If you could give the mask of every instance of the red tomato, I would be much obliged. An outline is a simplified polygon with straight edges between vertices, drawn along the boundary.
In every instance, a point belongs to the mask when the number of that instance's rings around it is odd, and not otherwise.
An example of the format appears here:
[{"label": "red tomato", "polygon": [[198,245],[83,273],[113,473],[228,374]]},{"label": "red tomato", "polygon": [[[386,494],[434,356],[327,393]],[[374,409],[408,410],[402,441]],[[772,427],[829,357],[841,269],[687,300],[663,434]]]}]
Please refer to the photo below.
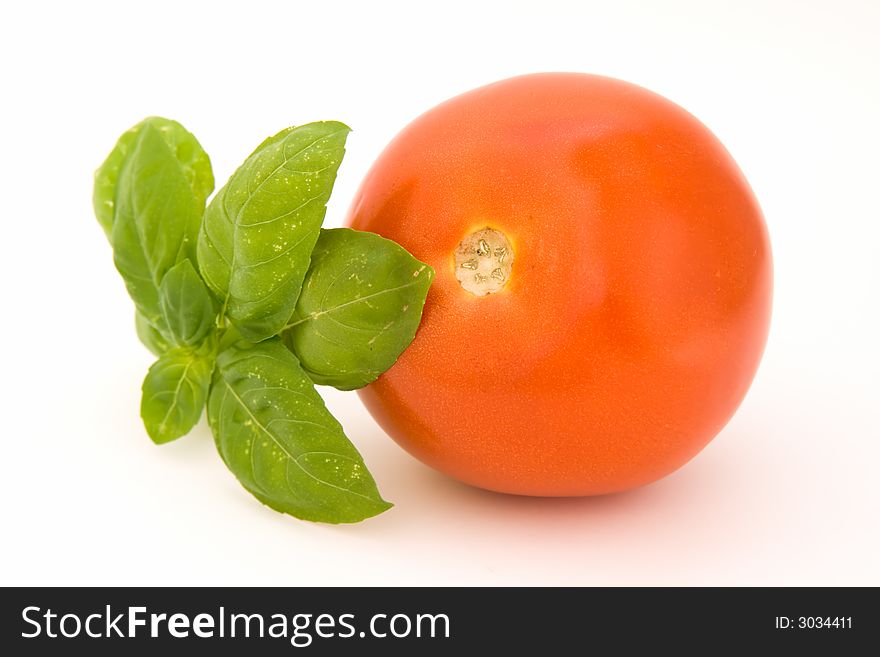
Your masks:
[{"label": "red tomato", "polygon": [[501,81],[451,99],[417,118],[390,143],[367,175],[350,211],[349,225],[393,239],[437,270],[418,335],[394,366],[360,395],[381,426],[416,458],[453,477],[483,488],[518,494],[554,496],[603,494],[640,486],[672,472],[697,454],[723,427],[743,399],[758,366],[767,335],[771,306],[772,275],[769,239],[758,204],[736,163],[709,130],[683,109],[652,92],[618,80],[582,74],[538,74]]}]

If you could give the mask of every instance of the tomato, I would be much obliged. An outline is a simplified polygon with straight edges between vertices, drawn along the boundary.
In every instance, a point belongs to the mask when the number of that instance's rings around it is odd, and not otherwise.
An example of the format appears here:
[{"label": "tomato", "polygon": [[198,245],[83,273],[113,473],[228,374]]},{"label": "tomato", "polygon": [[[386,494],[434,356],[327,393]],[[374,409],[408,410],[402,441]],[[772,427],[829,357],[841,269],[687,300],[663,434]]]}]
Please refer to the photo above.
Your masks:
[{"label": "tomato", "polygon": [[630,83],[586,74],[537,74],[505,80],[455,97],[417,118],[390,143],[366,176],[350,210],[349,225],[393,239],[437,270],[419,333],[396,364],[360,394],[368,409],[390,436],[423,462],[462,481],[491,490],[538,496],[595,495],[630,489],[661,478],[690,460],[721,430],[741,402],[755,374],[767,336],[771,308],[772,268],[767,230],[756,199],[731,156],[706,127],[676,104]]}]

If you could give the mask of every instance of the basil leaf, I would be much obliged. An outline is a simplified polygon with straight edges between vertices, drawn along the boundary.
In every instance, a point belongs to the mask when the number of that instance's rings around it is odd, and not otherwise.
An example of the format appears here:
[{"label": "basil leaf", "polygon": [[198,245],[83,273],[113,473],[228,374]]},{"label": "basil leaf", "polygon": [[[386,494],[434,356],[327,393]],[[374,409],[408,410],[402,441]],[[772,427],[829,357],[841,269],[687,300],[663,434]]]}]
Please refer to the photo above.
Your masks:
[{"label": "basil leaf", "polygon": [[160,287],[160,303],[165,323],[174,342],[180,346],[197,346],[215,326],[216,312],[213,297],[189,260],[183,260],[168,271],[163,278]]},{"label": "basil leaf", "polygon": [[171,345],[165,338],[140,312],[135,311],[135,326],[137,335],[142,344],[148,348],[155,356],[160,356],[170,349]]},{"label": "basil leaf", "polygon": [[220,456],[244,487],[267,506],[302,519],[331,523],[357,522],[387,510],[391,505],[382,499],[360,455],[346,437],[290,351],[275,338],[256,345],[240,342],[219,354],[208,402],[208,417]]},{"label": "basil leaf", "polygon": [[349,128],[339,122],[319,122],[288,129],[264,141],[233,175],[208,206],[198,241],[198,261],[202,277],[224,305],[222,311],[236,325],[244,338],[256,342],[277,334],[291,317],[309,262],[309,256],[316,241],[339,165],[344,154],[344,146]]},{"label": "basil leaf", "polygon": [[157,444],[166,443],[187,434],[198,421],[206,402],[213,366],[212,357],[184,348],[175,348],[164,354],[150,369],[142,385],[141,416],[150,438]]},{"label": "basil leaf", "polygon": [[282,335],[285,343],[297,356],[303,368],[314,382],[346,390],[363,387],[374,380],[392,365],[413,339],[420,322],[425,299],[434,275],[433,269],[413,257],[398,244],[374,234],[350,229],[323,230],[311,257],[311,263],[291,323]]},{"label": "basil leaf", "polygon": [[119,174],[111,235],[115,263],[137,308],[148,321],[167,335],[159,299],[159,286],[167,271],[183,259],[195,259],[195,242],[201,218],[201,209],[181,166],[157,127],[146,123],[137,134],[131,151]]},{"label": "basil leaf", "polygon": [[195,137],[178,122],[160,117],[148,117],[124,133],[102,165],[95,173],[95,179],[93,191],[93,204],[96,217],[109,238],[111,234],[115,210],[118,178],[125,163],[133,151],[140,132],[147,125],[157,129],[180,165],[182,171],[190,186],[199,206],[203,208],[206,200],[214,188],[214,180],[210,160]]}]

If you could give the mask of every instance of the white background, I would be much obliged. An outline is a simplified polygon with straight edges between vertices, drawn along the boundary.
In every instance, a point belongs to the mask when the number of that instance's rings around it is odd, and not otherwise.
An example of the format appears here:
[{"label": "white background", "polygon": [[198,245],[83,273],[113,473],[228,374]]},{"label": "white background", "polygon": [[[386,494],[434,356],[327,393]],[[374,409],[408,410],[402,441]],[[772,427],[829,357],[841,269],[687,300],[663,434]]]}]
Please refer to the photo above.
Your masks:
[{"label": "white background", "polygon": [[[851,1],[628,2],[426,3],[152,2],[134,3],[5,3],[0,11],[0,157],[2,273],[2,407],[0,584],[244,584],[267,585],[334,584],[796,584],[880,584],[878,380],[880,197],[880,39],[880,3]],[[434,473],[405,454],[374,424],[354,394],[326,391],[327,402],[353,438],[394,510],[360,525],[335,527],[304,523],[268,510],[245,493],[218,458],[204,422],[187,438],[160,448],[149,442],[138,417],[140,382],[152,358],[134,336],[131,305],[90,206],[92,174],[124,129],[151,113],[177,118],[196,134],[212,157],[219,186],[256,144],[284,126],[321,119],[340,119],[354,127],[326,223],[339,225],[362,175],[387,141],[412,118],[446,98],[497,79],[542,70],[586,71],[619,77],[653,89],[691,110],[723,140],[749,178],[766,214],[775,254],[776,294],[771,339],[755,384],[736,417],[701,455],[677,473],[642,490],[604,498],[547,500],[509,497],[471,489]]]}]

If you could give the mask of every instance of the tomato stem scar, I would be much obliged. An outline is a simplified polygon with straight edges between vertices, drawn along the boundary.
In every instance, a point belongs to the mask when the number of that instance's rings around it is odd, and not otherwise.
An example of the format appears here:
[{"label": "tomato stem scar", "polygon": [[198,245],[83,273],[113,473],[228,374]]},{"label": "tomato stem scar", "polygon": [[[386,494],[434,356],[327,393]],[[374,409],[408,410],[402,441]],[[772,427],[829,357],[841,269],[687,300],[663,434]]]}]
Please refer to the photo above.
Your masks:
[{"label": "tomato stem scar", "polygon": [[504,288],[510,278],[514,256],[510,242],[504,233],[496,229],[486,227],[465,236],[456,248],[454,253],[455,275],[463,289],[476,296],[481,297],[498,292]]}]

